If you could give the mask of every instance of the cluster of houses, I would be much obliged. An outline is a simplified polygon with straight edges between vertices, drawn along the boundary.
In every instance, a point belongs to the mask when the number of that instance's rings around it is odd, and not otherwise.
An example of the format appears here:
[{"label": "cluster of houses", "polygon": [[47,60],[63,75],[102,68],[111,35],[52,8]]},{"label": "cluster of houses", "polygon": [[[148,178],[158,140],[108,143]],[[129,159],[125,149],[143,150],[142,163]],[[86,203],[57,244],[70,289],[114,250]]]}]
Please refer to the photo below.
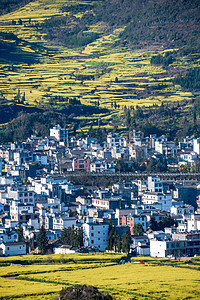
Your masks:
[{"label": "cluster of houses", "polygon": [[[92,248],[101,251],[106,251],[108,240],[109,226],[111,222],[120,236],[128,229],[132,239],[131,250],[142,255],[150,255],[154,257],[163,257],[191,255],[200,255],[200,181],[185,181],[163,180],[159,177],[150,176],[146,179],[135,180],[130,182],[116,182],[109,188],[104,189],[93,186],[73,185],[62,172],[115,172],[117,159],[128,160],[132,159],[140,161],[147,159],[150,152],[156,157],[160,154],[166,157],[176,157],[178,152],[182,163],[196,163],[200,150],[200,139],[186,138],[177,148],[173,142],[168,142],[165,136],[157,137],[153,135],[145,139],[141,132],[131,132],[128,141],[123,137],[117,134],[108,134],[107,141],[100,145],[97,139],[89,137],[80,139],[68,137],[68,131],[58,125],[50,130],[50,137],[41,139],[33,136],[26,141],[0,146],[0,255],[20,255],[35,252],[35,242],[41,226],[45,228],[50,250],[55,253],[68,253],[72,251],[79,251],[66,246],[60,246],[59,241],[63,229],[70,227],[83,229],[83,242],[86,249]],[[152,220],[158,224],[167,216],[174,218],[176,226],[167,227],[163,230],[152,231]],[[135,224],[141,224],[143,231],[142,235],[135,234],[134,230]],[[23,242],[20,236],[19,227],[23,235]]]},{"label": "cluster of houses", "polygon": [[16,177],[21,177],[23,181],[29,176],[33,177],[41,173],[72,172],[89,172],[116,173],[116,160],[124,160],[130,164],[134,161],[148,163],[150,158],[157,160],[166,159],[169,167],[179,169],[186,165],[195,167],[199,166],[200,142],[200,138],[196,139],[190,137],[186,137],[183,142],[179,142],[177,147],[173,141],[168,141],[165,135],[158,137],[154,134],[147,137],[141,132],[133,131],[129,133],[129,140],[118,134],[109,133],[105,142],[100,144],[96,138],[88,137],[83,138],[69,137],[68,130],[60,127],[60,125],[55,125],[50,131],[50,136],[43,138],[32,136],[22,143],[18,141],[12,144],[0,146],[0,176],[2,171],[2,164],[6,173],[11,176]]}]

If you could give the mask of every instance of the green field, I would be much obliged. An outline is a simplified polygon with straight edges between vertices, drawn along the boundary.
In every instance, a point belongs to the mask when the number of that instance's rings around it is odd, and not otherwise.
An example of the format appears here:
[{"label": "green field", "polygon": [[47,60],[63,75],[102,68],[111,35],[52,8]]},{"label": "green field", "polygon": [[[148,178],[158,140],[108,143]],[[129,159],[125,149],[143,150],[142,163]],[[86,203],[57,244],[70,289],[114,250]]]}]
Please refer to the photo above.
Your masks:
[{"label": "green field", "polygon": [[[0,32],[13,32],[20,40],[15,53],[21,57],[27,57],[28,62],[24,62],[14,56],[11,60],[7,58],[2,58],[0,66],[0,91],[5,98],[12,101],[18,89],[27,96],[25,98],[25,104],[37,105],[49,102],[50,98],[54,96],[74,97],[78,97],[83,104],[90,104],[94,105],[98,102],[102,107],[111,108],[116,101],[120,106],[120,110],[125,106],[150,106],[154,104],[159,104],[163,101],[179,101],[194,96],[189,92],[182,92],[179,86],[174,86],[171,81],[175,73],[170,73],[160,66],[153,66],[149,63],[154,51],[132,51],[126,47],[115,47],[115,44],[124,28],[123,27],[115,29],[111,34],[101,36],[95,41],[85,46],[78,48],[69,48],[52,43],[50,44],[45,40],[45,36],[40,30],[40,24],[54,15],[66,15],[60,9],[73,1],[67,2],[63,0],[57,0],[53,1],[45,0],[40,0],[28,4],[24,7],[16,11],[0,17]],[[172,65],[175,69],[180,67],[187,68],[199,63],[191,63],[185,56],[178,60],[174,61]],[[105,24],[99,23],[90,26],[89,31],[103,33]],[[156,88],[160,85],[163,85],[162,90]],[[34,63],[28,61],[32,59],[36,59]],[[22,25],[18,24],[20,18],[22,21]],[[90,3],[88,0],[84,3]],[[15,41],[8,41],[11,43]]]},{"label": "green field", "polygon": [[199,299],[199,269],[200,265],[199,260],[193,260],[190,262],[173,262],[163,259],[154,259],[146,257],[138,257],[134,259],[135,263],[142,259],[146,264],[132,263],[121,265],[118,264],[123,255],[119,254],[71,254],[69,255],[28,256],[3,258],[0,259],[1,272],[0,299],[53,299],[62,288],[77,284],[84,284],[97,286],[100,291],[105,293],[109,293],[117,299]]}]

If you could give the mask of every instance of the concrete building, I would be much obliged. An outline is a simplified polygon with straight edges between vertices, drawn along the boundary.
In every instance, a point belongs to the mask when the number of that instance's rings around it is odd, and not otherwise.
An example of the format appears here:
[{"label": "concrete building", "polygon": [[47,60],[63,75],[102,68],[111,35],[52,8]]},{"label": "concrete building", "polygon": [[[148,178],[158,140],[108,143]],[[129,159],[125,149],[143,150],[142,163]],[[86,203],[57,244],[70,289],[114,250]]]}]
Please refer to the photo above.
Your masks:
[{"label": "concrete building", "polygon": [[155,257],[166,257],[170,256],[179,257],[183,256],[187,254],[187,241],[183,240],[164,240],[160,241],[155,239],[151,239],[150,242],[150,256]]},{"label": "concrete building", "polygon": [[129,226],[131,235],[134,235],[134,226],[137,224],[141,224],[143,228],[144,232],[146,232],[146,225],[147,219],[145,215],[132,215],[130,214],[126,216],[122,216],[122,226]]},{"label": "concrete building", "polygon": [[196,139],[194,139],[193,142],[193,151],[199,155],[200,153],[200,138]]},{"label": "concrete building", "polygon": [[172,195],[170,194],[166,194],[154,192],[147,192],[149,193],[144,193],[142,197],[142,202],[145,204],[154,204],[158,203],[161,204],[161,209],[165,211],[170,212],[170,211],[172,204]]},{"label": "concrete building", "polygon": [[158,141],[156,141],[155,144],[155,151],[156,151],[167,157],[170,156],[174,156],[177,152],[177,148],[175,147],[175,143],[171,141],[162,142]]},{"label": "concrete building", "polygon": [[125,147],[126,145],[126,139],[120,135],[115,133],[109,133],[107,136],[107,144],[109,149],[113,148],[114,147],[120,146],[121,147]]},{"label": "concrete building", "polygon": [[56,230],[62,230],[62,229],[74,226],[76,226],[76,218],[74,217],[58,216],[60,217],[54,217],[53,220],[53,229]]},{"label": "concrete building", "polygon": [[24,242],[2,242],[4,243],[0,244],[0,251],[2,255],[7,256],[24,255],[26,255],[26,243]]},{"label": "concrete building", "polygon": [[92,246],[97,247],[99,250],[104,251],[106,250],[107,244],[108,232],[109,224],[105,223],[95,223],[93,222],[93,218],[88,218],[87,223],[84,223],[83,226],[83,235],[84,245],[85,247]]},{"label": "concrete building", "polygon": [[72,164],[72,170],[75,171],[83,171],[90,172],[90,159],[88,158],[74,158]]},{"label": "concrete building", "polygon": [[55,137],[55,138],[58,142],[67,143],[68,141],[68,129],[64,129],[60,127],[62,126],[59,125],[54,126],[51,130],[50,128],[50,135],[51,137]]}]

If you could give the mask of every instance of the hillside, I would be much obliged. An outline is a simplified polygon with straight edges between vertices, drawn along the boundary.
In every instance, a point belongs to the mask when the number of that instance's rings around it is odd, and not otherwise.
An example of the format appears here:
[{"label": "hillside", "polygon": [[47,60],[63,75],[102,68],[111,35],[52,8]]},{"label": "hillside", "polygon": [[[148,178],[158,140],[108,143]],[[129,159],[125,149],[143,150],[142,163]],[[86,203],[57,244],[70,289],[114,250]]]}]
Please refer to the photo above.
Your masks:
[{"label": "hillside", "polygon": [[200,44],[200,2],[197,0],[153,0],[149,1],[145,0],[106,0],[98,9],[98,17],[101,18],[105,22],[109,22],[110,25],[125,25],[126,27],[120,37],[122,42],[129,42],[132,46],[141,48],[155,46],[153,47],[176,48],[182,47],[189,49],[193,52],[199,48]]},{"label": "hillside", "polygon": [[[113,120],[121,118],[117,130],[125,133],[127,129],[123,121],[125,108],[152,107],[160,106],[162,103],[172,105],[176,102],[187,103],[186,115],[188,115],[199,92],[200,26],[200,1],[194,1],[136,0],[132,1],[128,0],[88,1],[87,2],[58,0],[53,1],[45,0],[31,2],[24,6],[24,2],[8,0],[11,5],[20,2],[22,6],[9,13],[0,16],[0,91],[1,97],[0,104],[6,103],[7,105],[19,103],[17,98],[18,90],[24,96],[23,105],[46,109],[52,108],[62,114],[62,109],[74,98],[82,104],[109,110]],[[79,122],[83,133],[87,133],[90,128],[88,124],[102,115],[101,111],[85,115],[83,109],[83,115],[74,115],[69,124],[69,129],[74,128],[70,124]],[[105,118],[100,126],[107,130],[116,130],[116,127],[110,120]],[[198,113],[195,127],[200,122]],[[93,123],[93,129],[98,129],[97,124]],[[5,123],[7,118],[2,118],[1,124]],[[131,113],[132,123],[135,117]],[[12,114],[14,123],[16,115]]]},{"label": "hillside", "polygon": [[0,15],[3,14],[5,14],[15,10],[21,7],[22,7],[28,3],[32,1],[35,1],[33,0],[1,0],[0,7]]}]

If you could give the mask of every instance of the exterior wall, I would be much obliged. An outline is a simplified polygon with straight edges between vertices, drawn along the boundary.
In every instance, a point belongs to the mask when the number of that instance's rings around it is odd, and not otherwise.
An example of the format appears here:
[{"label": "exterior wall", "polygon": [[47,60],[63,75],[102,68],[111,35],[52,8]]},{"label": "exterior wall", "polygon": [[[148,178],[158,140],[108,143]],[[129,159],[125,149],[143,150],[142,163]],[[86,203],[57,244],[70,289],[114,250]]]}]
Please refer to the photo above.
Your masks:
[{"label": "exterior wall", "polygon": [[94,246],[98,248],[99,250],[104,251],[106,250],[107,245],[108,231],[109,225],[105,223],[98,224],[94,223],[85,223],[86,224],[83,224],[84,247],[90,246]]},{"label": "exterior wall", "polygon": [[156,203],[156,202],[161,204],[162,208],[162,210],[169,212],[171,212],[170,211],[172,204],[172,196],[171,194],[153,193],[154,192],[150,193],[143,194],[142,199],[143,203],[146,204],[152,204]]},{"label": "exterior wall", "polygon": [[187,241],[173,240],[168,241],[164,241],[150,240],[150,256],[155,257],[166,257],[172,255],[175,257],[177,257],[184,256],[187,252]]},{"label": "exterior wall", "polygon": [[0,232],[0,243],[7,242],[5,243],[10,242],[17,242],[18,240],[18,233],[16,232],[9,232],[11,233],[4,231],[6,232]]},{"label": "exterior wall", "polygon": [[190,218],[190,219],[187,220],[187,230],[188,232],[200,230],[200,214],[197,215],[193,214],[192,214]]},{"label": "exterior wall", "polygon": [[54,253],[57,254],[66,254],[75,253],[75,250],[69,249],[71,248],[64,247],[60,247],[58,248],[54,248]]},{"label": "exterior wall", "polygon": [[12,243],[12,246],[10,243],[6,243],[1,245],[0,246],[1,250],[2,248],[3,255],[8,256],[22,255],[26,255],[26,244],[24,243]]},{"label": "exterior wall", "polygon": [[145,233],[146,231],[146,216],[122,216],[122,226],[128,226],[130,227],[130,231],[131,235],[134,235],[134,225],[138,224],[139,223],[141,224],[144,230]]},{"label": "exterior wall", "polygon": [[199,155],[200,153],[200,138],[196,139],[194,139],[193,142],[193,151]]},{"label": "exterior wall", "polygon": [[85,159],[81,159],[77,158],[75,159],[74,159],[72,163],[72,167],[73,171],[85,171],[90,172],[90,160],[89,158]]},{"label": "exterior wall", "polygon": [[57,125],[55,126],[51,129],[50,130],[50,135],[51,137],[55,137],[57,141],[66,143],[68,140],[68,131],[67,129],[63,129],[59,126],[61,125]]},{"label": "exterior wall", "polygon": [[13,199],[15,200],[19,200],[21,204],[22,203],[27,203],[34,204],[35,196],[35,195],[34,191],[22,190],[10,190],[8,193],[8,197]]},{"label": "exterior wall", "polygon": [[53,229],[58,229],[62,230],[64,228],[72,227],[74,225],[75,227],[76,223],[76,219],[74,218],[64,218],[66,219],[56,217],[54,218],[53,219]]}]

